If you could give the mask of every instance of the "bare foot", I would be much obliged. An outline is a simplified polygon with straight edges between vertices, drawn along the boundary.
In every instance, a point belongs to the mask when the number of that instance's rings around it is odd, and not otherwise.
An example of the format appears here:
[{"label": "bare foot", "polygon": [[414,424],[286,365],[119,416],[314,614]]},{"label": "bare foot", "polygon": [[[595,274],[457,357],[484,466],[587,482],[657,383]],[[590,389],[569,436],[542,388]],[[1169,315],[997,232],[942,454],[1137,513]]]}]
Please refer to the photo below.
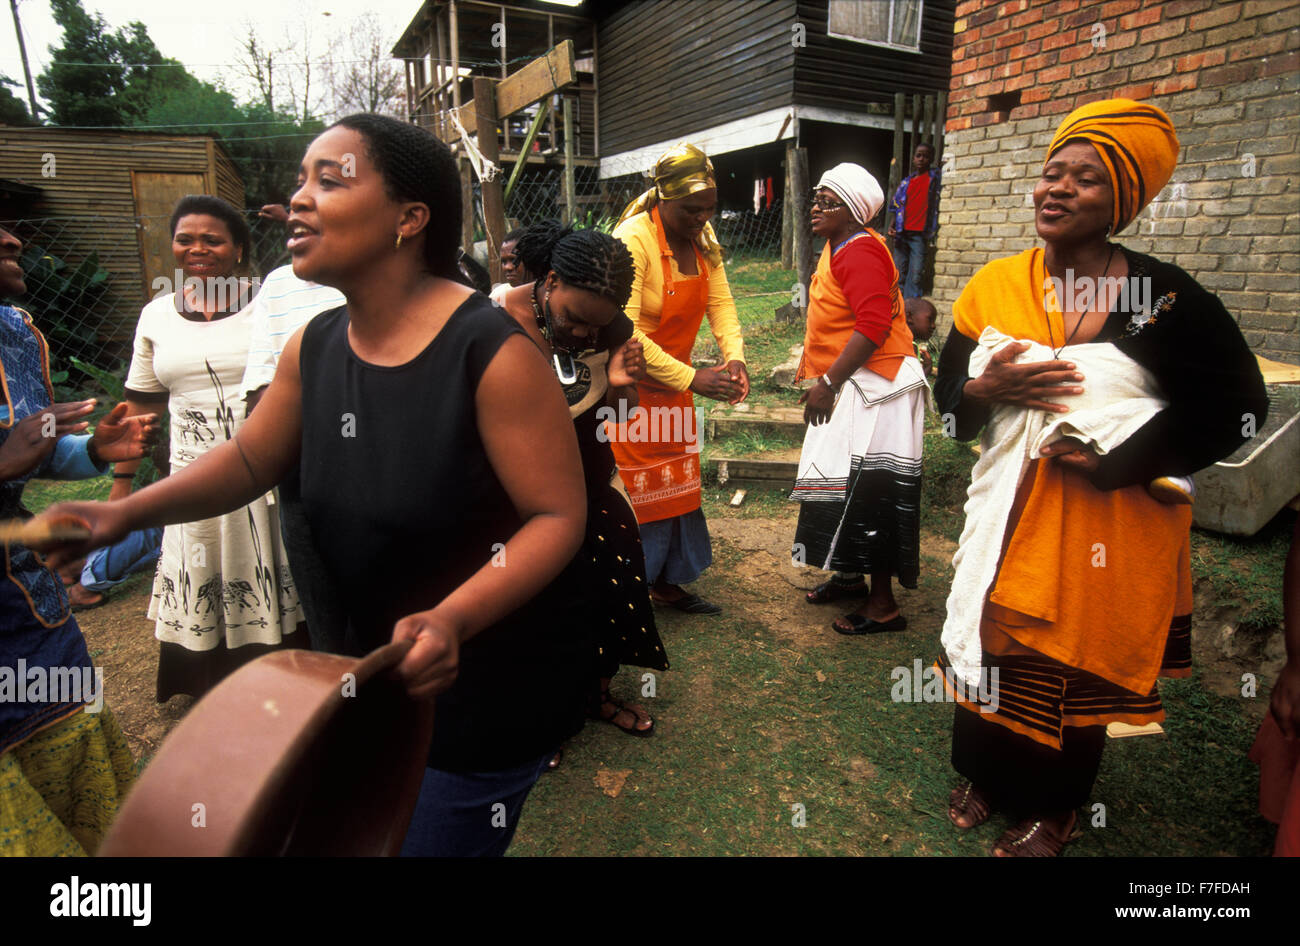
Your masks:
[{"label": "bare foot", "polygon": [[67,587],[69,599],[74,609],[84,609],[94,607],[104,602],[105,598],[103,594],[90,591],[78,582]]}]

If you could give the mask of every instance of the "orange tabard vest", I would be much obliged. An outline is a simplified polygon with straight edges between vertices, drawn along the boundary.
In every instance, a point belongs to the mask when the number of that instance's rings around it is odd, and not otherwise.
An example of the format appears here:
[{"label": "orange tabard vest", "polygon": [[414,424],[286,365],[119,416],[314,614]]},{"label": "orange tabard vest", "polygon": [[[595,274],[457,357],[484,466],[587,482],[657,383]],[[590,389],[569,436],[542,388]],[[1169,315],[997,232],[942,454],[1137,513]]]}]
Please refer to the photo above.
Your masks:
[{"label": "orange tabard vest", "polygon": [[[856,317],[842,289],[831,270],[832,248],[827,242],[811,281],[809,305],[803,356],[795,380],[817,377],[827,372],[848,343],[855,327]],[[904,316],[903,301],[897,285],[897,273],[895,269],[893,282],[890,288],[892,319],[891,325],[883,343],[875,349],[865,363],[865,367],[888,380],[895,379],[904,358],[914,356],[913,338]],[[872,230],[868,229],[845,241],[841,247],[856,239],[874,238],[884,246],[884,240]]]},{"label": "orange tabard vest", "polygon": [[[695,422],[693,394],[689,391],[675,391],[648,379],[638,384],[639,407],[625,423],[607,426],[616,460],[639,524],[645,524],[687,514],[699,508],[701,483],[698,429]],[[672,280],[672,258],[658,207],[651,210],[658,234],[664,285],[663,306],[658,328],[646,335],[673,357],[687,364],[708,304],[708,264],[694,245],[699,278]]]}]

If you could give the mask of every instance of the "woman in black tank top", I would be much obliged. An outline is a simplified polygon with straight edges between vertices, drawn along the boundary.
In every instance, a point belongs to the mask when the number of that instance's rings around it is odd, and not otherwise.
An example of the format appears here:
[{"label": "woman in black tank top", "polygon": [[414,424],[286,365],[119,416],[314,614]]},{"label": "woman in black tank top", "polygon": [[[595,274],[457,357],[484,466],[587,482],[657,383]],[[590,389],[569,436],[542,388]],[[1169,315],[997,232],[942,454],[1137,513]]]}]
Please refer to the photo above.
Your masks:
[{"label": "woman in black tank top", "polygon": [[273,382],[235,439],[158,484],[113,504],[64,504],[50,513],[83,518],[93,533],[88,541],[62,546],[55,561],[116,540],[133,528],[213,517],[268,491],[301,459],[301,491],[315,543],[346,610],[348,650],[360,654],[395,639],[415,642],[399,668],[412,696],[439,700],[429,765],[403,853],[451,855],[504,853],[526,794],[560,743],[581,729],[594,649],[582,588],[591,582],[575,554],[583,542],[586,506],[582,464],[564,396],[549,365],[517,324],[483,297],[453,281],[461,217],[458,172],[448,149],[424,129],[379,115],[354,115],[339,121],[310,144],[288,220],[295,275],[342,290],[348,305],[314,320],[286,345]]}]

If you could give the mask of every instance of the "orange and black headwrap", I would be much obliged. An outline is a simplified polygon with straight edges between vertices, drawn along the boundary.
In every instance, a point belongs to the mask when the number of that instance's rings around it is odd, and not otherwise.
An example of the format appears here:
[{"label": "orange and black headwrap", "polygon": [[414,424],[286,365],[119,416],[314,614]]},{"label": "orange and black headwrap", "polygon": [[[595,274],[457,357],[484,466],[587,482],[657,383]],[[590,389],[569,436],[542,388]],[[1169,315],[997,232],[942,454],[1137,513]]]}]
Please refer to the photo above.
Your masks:
[{"label": "orange and black headwrap", "polygon": [[1176,165],[1179,146],[1172,122],[1160,108],[1128,99],[1110,99],[1081,106],[1069,114],[1056,131],[1048,150],[1048,159],[1065,144],[1075,140],[1084,140],[1095,147],[1110,176],[1114,195],[1112,233],[1118,233],[1134,220],[1168,182]]}]

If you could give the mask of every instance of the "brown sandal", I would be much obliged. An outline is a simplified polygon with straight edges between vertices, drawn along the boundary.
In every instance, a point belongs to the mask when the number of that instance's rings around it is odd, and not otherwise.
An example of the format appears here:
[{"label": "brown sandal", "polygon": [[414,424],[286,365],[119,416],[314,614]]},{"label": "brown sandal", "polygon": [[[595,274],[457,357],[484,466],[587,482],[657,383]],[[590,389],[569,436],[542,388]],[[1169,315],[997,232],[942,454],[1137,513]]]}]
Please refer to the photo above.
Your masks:
[{"label": "brown sandal", "polygon": [[1002,835],[993,846],[991,854],[1001,857],[1054,857],[1059,856],[1065,844],[1082,836],[1082,831],[1077,828],[1077,814],[1073,812],[1062,835],[1055,834],[1045,820],[1029,821],[1022,822]]},{"label": "brown sandal", "polygon": [[[983,824],[990,817],[991,809],[987,799],[969,780],[954,788],[950,794],[948,816],[951,822],[960,830],[968,830]],[[969,817],[969,824],[960,824],[957,819],[964,816]]]}]

